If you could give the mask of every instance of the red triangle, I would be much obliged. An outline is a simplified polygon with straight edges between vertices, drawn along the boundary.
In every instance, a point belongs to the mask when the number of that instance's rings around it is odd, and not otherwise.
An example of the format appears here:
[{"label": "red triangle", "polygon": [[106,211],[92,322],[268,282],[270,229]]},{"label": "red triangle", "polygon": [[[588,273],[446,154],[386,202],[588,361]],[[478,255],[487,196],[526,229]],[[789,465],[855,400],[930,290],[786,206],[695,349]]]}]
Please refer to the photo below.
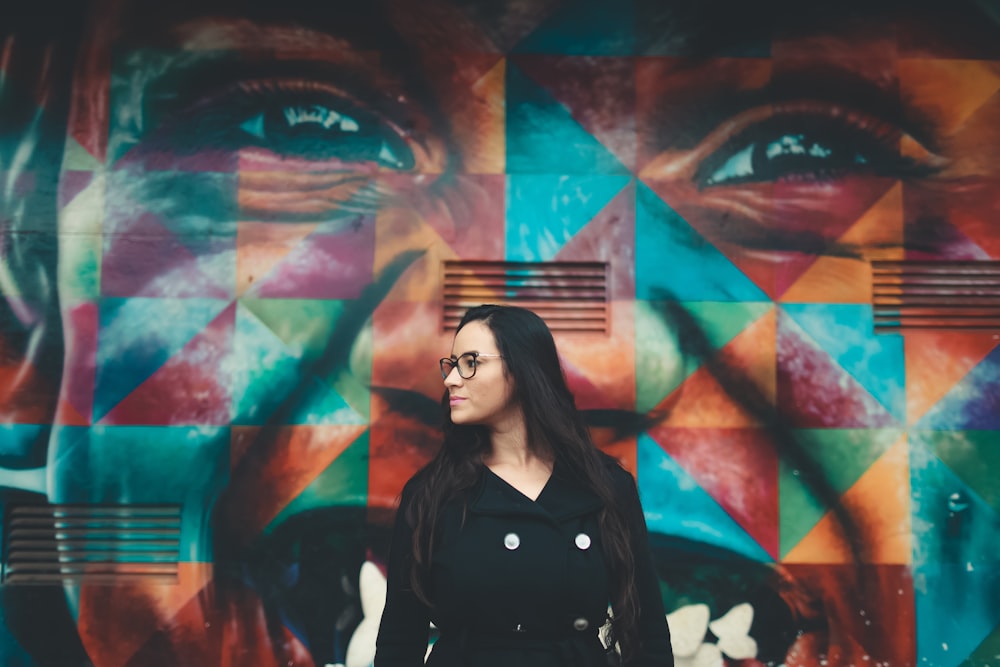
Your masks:
[{"label": "red triangle", "polygon": [[[949,188],[920,188],[908,186],[904,187],[904,212],[906,249],[906,260],[919,260],[939,261],[943,258],[953,261],[960,260],[986,260],[998,255],[994,218],[1000,201],[996,192],[991,192],[989,187],[997,187],[1000,183],[984,181],[965,185],[959,197]],[[985,240],[988,251],[978,244]]]},{"label": "red triangle", "polygon": [[898,426],[897,422],[873,396],[823,350],[785,314],[781,313],[778,319],[777,342],[777,408],[789,425],[798,428],[874,428]]},{"label": "red triangle", "polygon": [[73,405],[65,400],[60,400],[56,418],[55,419],[56,424],[75,426],[87,426],[91,424]]},{"label": "red triangle", "polygon": [[671,457],[675,460],[774,558],[778,558],[779,542],[778,457],[773,441],[765,429],[687,428],[674,428],[657,426],[648,432]]},{"label": "red triangle", "polygon": [[635,299],[635,267],[633,259],[635,255],[635,187],[634,181],[627,185],[588,223],[570,239],[556,255],[555,261],[603,261],[608,263],[610,271],[608,276],[609,298],[614,301]]},{"label": "red triangle", "polygon": [[200,333],[192,338],[181,350],[112,409],[99,423],[112,425],[138,424],[155,425],[228,425],[231,418],[231,401],[229,375],[221,368],[230,357],[235,323],[236,304],[232,303],[224,310]]},{"label": "red triangle", "polygon": [[996,334],[985,332],[957,332],[915,331],[907,334],[904,339],[905,349],[905,366],[907,409],[907,423],[914,424],[940,400],[998,345]]},{"label": "red triangle", "polygon": [[637,148],[635,78],[634,59],[609,57],[585,58],[574,56],[518,56],[512,59],[524,73],[544,88],[568,109],[573,118],[613,154],[629,169],[635,169]]},{"label": "red triangle", "polygon": [[86,66],[80,68],[81,74],[75,79],[72,92],[71,112],[67,122],[69,133],[83,148],[101,163],[105,163],[110,123],[109,119],[110,79],[111,59],[110,44],[103,40],[92,40],[89,44],[90,51],[87,55]]},{"label": "red triangle", "polygon": [[67,332],[66,357],[63,381],[62,399],[66,403],[72,405],[76,412],[83,416],[88,424],[92,420],[96,366],[96,355],[99,324],[99,306],[93,302],[85,302],[67,309],[63,325]]}]

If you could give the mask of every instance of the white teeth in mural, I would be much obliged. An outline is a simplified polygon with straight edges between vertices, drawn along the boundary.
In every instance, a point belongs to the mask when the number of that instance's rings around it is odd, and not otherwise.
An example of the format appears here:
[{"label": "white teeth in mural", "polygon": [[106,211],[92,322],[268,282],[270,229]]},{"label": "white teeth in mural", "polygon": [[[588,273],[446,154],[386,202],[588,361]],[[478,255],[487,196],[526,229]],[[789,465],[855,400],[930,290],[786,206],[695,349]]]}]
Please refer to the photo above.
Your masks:
[{"label": "white teeth in mural", "polygon": [[721,618],[709,623],[709,629],[719,638],[718,645],[724,654],[733,659],[741,660],[757,657],[757,643],[749,634],[754,614],[752,606],[746,602],[735,606]]},{"label": "white teeth in mural", "polygon": [[704,643],[700,645],[692,656],[688,657],[675,657],[675,667],[723,667],[724,663],[722,654],[719,648],[713,644]]},{"label": "white teeth in mural", "polygon": [[384,609],[387,591],[386,578],[375,564],[366,561],[361,568],[359,578],[359,588],[363,619],[353,634],[348,644],[345,667],[369,667],[373,664],[377,635],[382,614]]},{"label": "white teeth in mural", "polygon": [[710,615],[708,606],[704,604],[696,604],[682,607],[667,615],[668,625],[670,629],[672,649],[675,657],[692,657],[702,643],[709,625]]},{"label": "white teeth in mural", "polygon": [[[746,602],[735,606],[717,620],[711,621],[709,607],[704,604],[685,605],[666,616],[671,633],[671,643],[678,667],[705,667],[722,664],[722,654],[737,660],[755,658],[758,650],[756,642],[749,634],[754,614],[752,606]],[[704,643],[708,629],[719,639],[717,644]]]},{"label": "white teeth in mural", "polygon": [[[352,636],[348,644],[345,664],[328,665],[325,667],[371,667],[373,663],[379,626],[385,605],[387,593],[387,580],[378,567],[367,560],[361,567],[359,578],[359,593],[362,609],[363,619]],[[426,657],[430,652],[432,646],[428,646]]]}]

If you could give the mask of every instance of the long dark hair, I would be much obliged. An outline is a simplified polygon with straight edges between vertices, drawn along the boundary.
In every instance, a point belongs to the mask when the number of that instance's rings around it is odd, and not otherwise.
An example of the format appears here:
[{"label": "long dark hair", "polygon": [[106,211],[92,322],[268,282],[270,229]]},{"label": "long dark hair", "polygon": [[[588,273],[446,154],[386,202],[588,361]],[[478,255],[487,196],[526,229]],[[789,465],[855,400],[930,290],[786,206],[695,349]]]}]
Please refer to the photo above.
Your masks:
[{"label": "long dark hair", "polygon": [[[628,525],[614,489],[614,483],[606,457],[595,447],[565,379],[551,332],[542,319],[531,311],[513,306],[481,305],[467,311],[455,333],[471,322],[480,321],[492,331],[504,365],[504,373],[513,381],[515,401],[520,405],[526,424],[528,448],[537,455],[558,460],[561,468],[595,493],[604,502],[599,518],[604,554],[611,579],[613,615],[610,640],[617,641],[626,659],[638,647],[638,599],[634,577],[634,561]],[[413,566],[409,577],[414,591],[425,604],[432,604],[427,588],[437,518],[444,504],[471,489],[479,479],[484,455],[490,451],[490,435],[487,427],[480,425],[456,425],[451,421],[446,392],[442,402],[444,417],[444,441],[436,457],[419,473],[422,482],[416,486],[405,517],[413,528]]]}]

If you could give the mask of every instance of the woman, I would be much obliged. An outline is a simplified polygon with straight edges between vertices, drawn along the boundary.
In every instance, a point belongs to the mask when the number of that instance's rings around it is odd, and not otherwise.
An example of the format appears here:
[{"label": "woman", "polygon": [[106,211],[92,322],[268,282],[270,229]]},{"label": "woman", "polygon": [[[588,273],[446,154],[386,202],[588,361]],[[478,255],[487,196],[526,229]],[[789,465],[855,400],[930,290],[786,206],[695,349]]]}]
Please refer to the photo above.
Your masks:
[{"label": "woman", "polygon": [[442,632],[426,663],[435,667],[582,667],[615,664],[617,654],[605,652],[598,632],[606,622],[609,603],[614,612],[608,639],[617,643],[626,667],[673,666],[670,640],[636,487],[630,474],[594,447],[564,379],[552,334],[538,315],[520,308],[484,304],[468,311],[456,330],[451,357],[439,361],[446,388],[444,444],[436,457],[404,486],[388,566],[388,593],[377,642],[375,667],[415,667],[424,663],[430,621]]}]

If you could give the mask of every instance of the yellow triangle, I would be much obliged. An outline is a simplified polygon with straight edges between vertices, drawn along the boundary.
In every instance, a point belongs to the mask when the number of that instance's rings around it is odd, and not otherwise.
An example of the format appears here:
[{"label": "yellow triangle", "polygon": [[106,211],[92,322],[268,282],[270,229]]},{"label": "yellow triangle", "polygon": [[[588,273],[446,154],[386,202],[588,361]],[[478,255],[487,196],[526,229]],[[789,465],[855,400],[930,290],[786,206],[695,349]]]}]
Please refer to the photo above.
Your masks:
[{"label": "yellow triangle", "polygon": [[918,108],[928,109],[941,126],[942,134],[947,137],[953,133],[990,98],[1000,90],[1000,63],[972,60],[916,59],[900,59],[898,66],[901,94]]},{"label": "yellow triangle", "polygon": [[872,206],[837,240],[842,246],[862,248],[865,256],[861,258],[837,257],[828,256],[818,258],[781,297],[781,302],[796,303],[871,303],[871,273],[869,259],[903,259],[903,219],[902,184],[896,183]]},{"label": "yellow triangle", "polygon": [[464,173],[483,174],[505,174],[506,136],[505,103],[505,59],[502,59],[473,84],[462,115],[468,117],[466,121],[453,124],[457,145],[465,147],[463,158],[463,169]]},{"label": "yellow triangle", "polygon": [[[860,549],[859,557],[862,563],[883,564],[907,564],[911,562],[910,477],[909,472],[907,444],[905,434],[871,466],[840,499],[844,512],[851,517],[853,524],[849,529],[857,538]],[[811,531],[781,561],[785,563],[831,564],[847,564],[856,562],[844,527],[833,512],[827,512]]]}]

